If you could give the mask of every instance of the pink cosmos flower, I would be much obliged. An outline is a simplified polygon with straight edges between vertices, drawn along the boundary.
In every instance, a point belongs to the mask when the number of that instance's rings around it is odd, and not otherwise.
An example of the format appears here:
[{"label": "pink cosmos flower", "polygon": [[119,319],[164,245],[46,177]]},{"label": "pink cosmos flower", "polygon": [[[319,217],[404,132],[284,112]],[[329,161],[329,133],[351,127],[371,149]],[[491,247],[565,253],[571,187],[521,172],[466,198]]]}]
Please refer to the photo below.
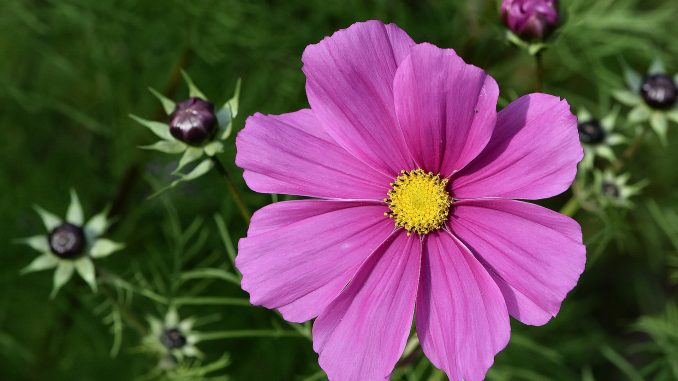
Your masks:
[{"label": "pink cosmos flower", "polygon": [[248,118],[245,129],[237,136],[237,162],[249,187],[258,192],[299,195],[317,198],[273,203],[254,213],[247,237],[240,240],[236,265],[243,275],[242,288],[249,292],[253,304],[279,310],[287,321],[301,322],[316,318],[313,328],[314,349],[330,380],[383,380],[389,377],[405,346],[414,319],[421,346],[432,363],[445,371],[452,380],[482,380],[497,353],[506,346],[510,336],[509,315],[528,325],[542,325],[556,315],[566,294],[574,287],[584,267],[585,255],[580,226],[570,218],[542,207],[512,199],[540,199],[556,195],[569,188],[583,154],[578,138],[577,123],[566,102],[547,94],[531,94],[520,98],[497,114],[498,87],[494,79],[478,68],[465,63],[452,50],[416,43],[397,26],[368,20],[340,31],[305,50],[302,59],[310,108],[283,115],[255,115]]}]

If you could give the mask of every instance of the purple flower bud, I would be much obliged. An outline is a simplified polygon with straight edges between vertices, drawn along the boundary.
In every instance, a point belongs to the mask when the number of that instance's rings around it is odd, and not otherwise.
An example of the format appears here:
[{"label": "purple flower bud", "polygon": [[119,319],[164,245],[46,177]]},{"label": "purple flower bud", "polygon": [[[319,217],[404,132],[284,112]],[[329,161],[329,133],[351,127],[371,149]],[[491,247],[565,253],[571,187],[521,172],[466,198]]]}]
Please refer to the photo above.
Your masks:
[{"label": "purple flower bud", "polygon": [[557,0],[503,0],[501,10],[503,20],[507,27],[514,33],[522,38],[531,39],[541,39],[553,29],[559,20],[557,9]]},{"label": "purple flower bud", "polygon": [[177,104],[175,109],[171,115],[170,124],[170,132],[173,137],[189,145],[200,145],[206,141],[212,139],[217,129],[217,120],[212,103],[196,97],[192,97],[187,100]]},{"label": "purple flower bud", "polygon": [[187,341],[186,337],[182,333],[178,328],[170,328],[163,331],[161,335],[160,340],[165,347],[169,349],[179,349],[186,345]]},{"label": "purple flower bud", "polygon": [[86,242],[84,232],[81,227],[68,223],[63,223],[49,232],[48,241],[49,247],[53,254],[62,259],[73,259],[79,257],[83,252]]},{"label": "purple flower bud", "polygon": [[673,79],[665,74],[654,74],[645,78],[640,89],[641,95],[647,104],[651,107],[657,109],[667,109],[673,106],[678,98],[678,89]]},{"label": "purple flower bud", "polygon": [[599,121],[594,119],[589,120],[578,123],[578,129],[580,140],[581,142],[594,145],[603,142],[606,134]]}]

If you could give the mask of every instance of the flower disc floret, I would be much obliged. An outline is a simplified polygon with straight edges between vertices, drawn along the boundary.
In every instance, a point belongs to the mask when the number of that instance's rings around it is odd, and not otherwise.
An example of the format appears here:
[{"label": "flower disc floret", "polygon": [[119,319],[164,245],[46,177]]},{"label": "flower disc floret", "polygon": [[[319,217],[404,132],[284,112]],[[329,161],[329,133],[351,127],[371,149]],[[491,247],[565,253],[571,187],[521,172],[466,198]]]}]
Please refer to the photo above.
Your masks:
[{"label": "flower disc floret", "polygon": [[599,121],[595,119],[590,119],[592,120],[585,121],[578,124],[578,129],[579,135],[581,142],[588,144],[593,144],[593,145],[601,143],[605,140],[606,133]]},{"label": "flower disc floret", "polygon": [[425,172],[421,168],[409,171],[401,171],[401,175],[396,178],[395,182],[390,184],[392,188],[388,193],[388,198],[385,199],[391,212],[384,213],[389,217],[393,218],[396,226],[407,230],[409,236],[413,231],[421,236],[441,228],[449,216],[449,209],[452,202],[446,188],[448,180],[430,172]]},{"label": "flower disc floret", "polygon": [[48,237],[49,248],[53,254],[62,259],[73,259],[82,255],[85,247],[86,241],[83,229],[79,226],[70,223],[64,222],[51,231]]},{"label": "flower disc floret", "polygon": [[651,107],[657,109],[667,109],[673,106],[678,98],[678,89],[672,78],[664,74],[654,74],[645,78],[640,89],[641,95],[646,103]]}]

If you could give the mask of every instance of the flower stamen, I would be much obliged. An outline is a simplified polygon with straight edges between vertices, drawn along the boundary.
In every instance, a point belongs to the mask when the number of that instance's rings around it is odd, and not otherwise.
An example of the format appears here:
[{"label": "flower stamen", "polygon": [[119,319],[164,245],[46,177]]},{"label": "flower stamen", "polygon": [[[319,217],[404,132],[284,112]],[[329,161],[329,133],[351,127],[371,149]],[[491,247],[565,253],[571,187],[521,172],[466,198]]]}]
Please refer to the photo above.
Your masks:
[{"label": "flower stamen", "polygon": [[388,193],[388,198],[384,199],[391,211],[384,214],[390,218],[394,219],[395,225],[406,230],[408,237],[413,232],[424,235],[441,228],[447,219],[452,201],[446,189],[449,180],[431,172],[425,172],[421,168],[409,171],[401,171],[401,173],[391,185],[392,189]]}]

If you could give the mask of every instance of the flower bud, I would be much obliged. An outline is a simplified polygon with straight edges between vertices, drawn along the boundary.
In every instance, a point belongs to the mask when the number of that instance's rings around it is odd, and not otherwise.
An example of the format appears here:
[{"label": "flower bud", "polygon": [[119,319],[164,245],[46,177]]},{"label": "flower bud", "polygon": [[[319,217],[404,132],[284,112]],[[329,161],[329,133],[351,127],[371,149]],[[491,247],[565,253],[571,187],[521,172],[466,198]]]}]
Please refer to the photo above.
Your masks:
[{"label": "flower bud", "polygon": [[175,328],[170,328],[163,331],[161,335],[160,339],[163,345],[168,349],[179,349],[185,346],[187,342],[186,338],[179,329]]},{"label": "flower bud", "polygon": [[63,223],[51,231],[48,237],[48,241],[51,252],[58,257],[64,259],[73,259],[81,255],[86,245],[86,241],[83,229],[81,227],[68,223]]},{"label": "flower bud", "polygon": [[505,24],[512,32],[521,37],[527,39],[542,39],[555,27],[559,20],[557,8],[556,0],[503,0],[501,8],[502,18]]},{"label": "flower bud", "polygon": [[594,145],[603,142],[605,138],[605,131],[599,121],[595,119],[593,119],[586,121],[578,123],[578,129],[580,140],[582,143]]},{"label": "flower bud", "polygon": [[170,133],[174,138],[187,144],[196,146],[200,145],[213,138],[216,131],[218,122],[214,111],[214,107],[212,103],[196,97],[192,97],[187,100],[177,104],[175,109],[171,115],[170,124]]},{"label": "flower bud", "polygon": [[620,190],[618,185],[613,182],[609,181],[604,181],[601,186],[601,192],[606,196],[615,199],[619,198],[621,194]]},{"label": "flower bud", "polygon": [[676,84],[672,78],[664,74],[654,74],[648,76],[644,79],[640,89],[641,95],[646,103],[651,107],[657,109],[666,109],[670,108],[675,104],[678,97],[678,91]]}]

